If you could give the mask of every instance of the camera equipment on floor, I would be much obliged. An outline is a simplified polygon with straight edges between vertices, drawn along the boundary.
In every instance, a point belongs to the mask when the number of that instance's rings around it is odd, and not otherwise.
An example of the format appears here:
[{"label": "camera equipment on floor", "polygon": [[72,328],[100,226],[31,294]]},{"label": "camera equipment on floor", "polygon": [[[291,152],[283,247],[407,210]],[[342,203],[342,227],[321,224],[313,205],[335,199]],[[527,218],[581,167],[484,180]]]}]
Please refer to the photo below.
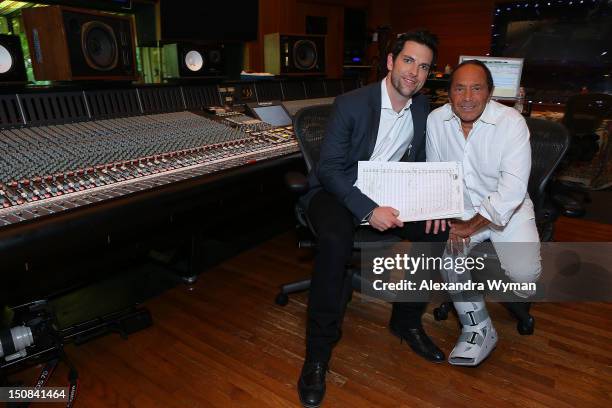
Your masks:
[{"label": "camera equipment on floor", "polygon": [[35,387],[40,387],[44,386],[60,361],[65,362],[69,368],[68,380],[70,385],[67,407],[71,407],[76,395],[78,374],[75,368],[68,359],[64,351],[64,345],[70,343],[81,344],[87,341],[109,333],[118,333],[124,338],[135,332],[151,326],[152,322],[151,316],[148,310],[143,308],[131,308],[99,317],[65,328],[59,327],[51,304],[47,300],[42,300],[3,310],[4,318],[0,320],[0,383],[8,383],[5,376],[15,371],[26,366],[45,363]]}]

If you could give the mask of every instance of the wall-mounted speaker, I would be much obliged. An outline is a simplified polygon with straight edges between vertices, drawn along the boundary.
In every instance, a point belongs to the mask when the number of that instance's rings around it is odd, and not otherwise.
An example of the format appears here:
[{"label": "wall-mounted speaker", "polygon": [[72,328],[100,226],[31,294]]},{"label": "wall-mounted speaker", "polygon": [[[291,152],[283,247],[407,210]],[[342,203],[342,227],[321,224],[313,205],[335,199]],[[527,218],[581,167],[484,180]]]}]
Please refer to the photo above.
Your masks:
[{"label": "wall-mounted speaker", "polygon": [[365,65],[366,60],[367,38],[367,15],[365,9],[358,9],[346,7],[344,11],[344,65]]},{"label": "wall-mounted speaker", "polygon": [[27,78],[24,61],[24,58],[19,37],[14,35],[0,35],[0,83],[23,83],[27,82]]},{"label": "wall-mounted speaker", "polygon": [[163,46],[164,68],[164,78],[202,78],[223,76],[225,73],[225,56],[224,47],[220,45],[203,45],[183,43],[168,44]]},{"label": "wall-mounted speaker", "polygon": [[325,73],[325,36],[319,35],[295,35],[274,33],[264,35],[264,60],[266,72],[278,75],[320,75]]},{"label": "wall-mounted speaker", "polygon": [[34,73],[37,80],[57,80],[61,81],[105,79],[110,80],[136,80],[137,76],[135,57],[134,28],[132,18],[95,11],[59,6],[23,9],[22,13],[30,50]]}]

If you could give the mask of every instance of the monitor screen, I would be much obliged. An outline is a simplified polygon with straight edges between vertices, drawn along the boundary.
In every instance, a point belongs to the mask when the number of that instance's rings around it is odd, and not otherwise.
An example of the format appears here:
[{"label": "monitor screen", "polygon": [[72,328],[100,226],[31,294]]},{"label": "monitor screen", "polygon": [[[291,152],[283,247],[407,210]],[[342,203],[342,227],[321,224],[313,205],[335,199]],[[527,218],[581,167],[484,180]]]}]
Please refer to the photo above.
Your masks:
[{"label": "monitor screen", "polygon": [[262,121],[274,126],[287,126],[292,124],[292,119],[284,108],[280,105],[270,105],[268,106],[260,106],[252,108],[255,113]]},{"label": "monitor screen", "polygon": [[523,66],[523,58],[507,58],[480,56],[460,56],[459,63],[468,60],[476,59],[481,61],[490,69],[494,83],[494,87],[493,98],[500,99],[509,99],[518,97]]}]

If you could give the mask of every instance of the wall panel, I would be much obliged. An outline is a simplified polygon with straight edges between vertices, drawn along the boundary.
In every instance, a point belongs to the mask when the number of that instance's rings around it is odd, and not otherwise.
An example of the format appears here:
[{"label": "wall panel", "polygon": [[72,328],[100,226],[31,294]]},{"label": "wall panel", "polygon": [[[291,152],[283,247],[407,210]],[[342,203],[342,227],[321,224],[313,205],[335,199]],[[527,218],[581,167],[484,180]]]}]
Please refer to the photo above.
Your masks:
[{"label": "wall panel", "polygon": [[426,28],[438,35],[440,42],[438,65],[438,69],[442,70],[446,64],[457,65],[459,55],[485,55],[490,52],[491,32],[494,8],[496,1],[492,0],[439,0],[428,2],[419,2],[396,0],[391,0],[391,8],[390,12],[393,31],[397,33],[403,32],[418,28]]}]

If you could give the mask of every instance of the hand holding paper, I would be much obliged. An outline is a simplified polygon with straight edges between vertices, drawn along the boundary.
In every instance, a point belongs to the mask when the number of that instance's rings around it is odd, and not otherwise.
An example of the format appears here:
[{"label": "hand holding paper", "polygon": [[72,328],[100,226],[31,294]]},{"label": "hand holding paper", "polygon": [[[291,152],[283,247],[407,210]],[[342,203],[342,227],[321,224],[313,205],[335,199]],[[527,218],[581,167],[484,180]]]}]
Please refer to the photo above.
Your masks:
[{"label": "hand holding paper", "polygon": [[390,228],[401,227],[404,225],[397,217],[399,216],[399,211],[391,207],[377,207],[373,212],[370,218],[369,222],[372,227],[380,231],[384,231]]},{"label": "hand holding paper", "polygon": [[399,218],[402,222],[461,217],[464,209],[463,202],[463,182],[461,168],[458,162],[379,162],[359,161],[358,166],[358,177],[356,186],[379,205],[392,207],[400,212]]}]

